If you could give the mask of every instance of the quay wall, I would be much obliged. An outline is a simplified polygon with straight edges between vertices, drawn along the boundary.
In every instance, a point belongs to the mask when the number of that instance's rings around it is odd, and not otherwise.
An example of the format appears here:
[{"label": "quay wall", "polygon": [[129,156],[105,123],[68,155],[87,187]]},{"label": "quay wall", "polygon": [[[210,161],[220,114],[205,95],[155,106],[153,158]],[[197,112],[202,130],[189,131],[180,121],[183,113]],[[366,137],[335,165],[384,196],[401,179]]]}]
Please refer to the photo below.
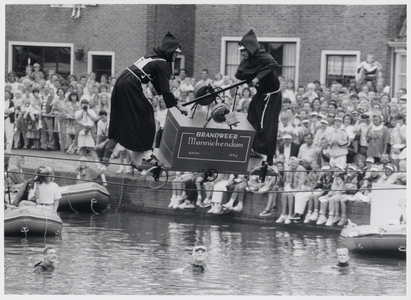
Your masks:
[{"label": "quay wall", "polygon": [[[267,217],[260,217],[259,213],[263,211],[267,203],[268,194],[253,194],[247,191],[243,203],[243,211],[240,213],[233,212],[229,214],[220,215],[208,214],[209,208],[203,208],[197,207],[193,209],[174,209],[168,208],[172,192],[171,187],[171,180],[161,188],[156,190],[150,189],[146,184],[142,176],[122,175],[105,175],[108,183],[107,188],[111,196],[110,210],[115,211],[141,212],[148,213],[181,216],[188,216],[204,218],[211,218],[224,219],[228,222],[238,222],[263,224],[266,226],[291,227],[305,229],[324,231],[339,231],[343,228],[336,225],[332,227],[318,226],[314,224],[292,223],[287,225],[275,223],[281,212],[281,201],[277,199],[277,208],[271,216]],[[370,203],[359,203],[348,202],[347,209],[347,217],[354,223],[358,225],[365,225],[370,224]],[[61,186],[75,184],[75,172],[55,172],[55,182]]]}]

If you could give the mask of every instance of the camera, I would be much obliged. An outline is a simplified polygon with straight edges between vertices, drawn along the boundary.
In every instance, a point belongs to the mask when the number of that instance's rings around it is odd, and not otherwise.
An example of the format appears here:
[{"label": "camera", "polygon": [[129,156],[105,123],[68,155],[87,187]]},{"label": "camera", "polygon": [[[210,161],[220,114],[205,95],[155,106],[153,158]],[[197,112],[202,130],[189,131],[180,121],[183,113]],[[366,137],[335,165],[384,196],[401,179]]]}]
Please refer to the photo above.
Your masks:
[{"label": "camera", "polygon": [[82,107],[83,110],[87,110],[88,109],[88,105],[87,104],[83,104]]}]

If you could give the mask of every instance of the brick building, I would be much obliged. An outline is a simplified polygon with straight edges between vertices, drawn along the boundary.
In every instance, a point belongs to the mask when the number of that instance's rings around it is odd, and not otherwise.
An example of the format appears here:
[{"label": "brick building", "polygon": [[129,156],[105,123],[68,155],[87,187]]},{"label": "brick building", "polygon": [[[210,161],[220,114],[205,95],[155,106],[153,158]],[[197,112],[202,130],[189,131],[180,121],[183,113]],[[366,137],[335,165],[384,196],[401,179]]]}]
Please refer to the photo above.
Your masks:
[{"label": "brick building", "polygon": [[52,69],[65,76],[96,71],[99,76],[104,73],[117,75],[134,61],[158,45],[166,32],[170,31],[179,39],[183,47],[183,54],[174,67],[176,71],[183,67],[187,69],[190,76],[199,77],[202,68],[207,68],[212,76],[218,72],[232,76],[239,62],[239,55],[237,43],[250,28],[254,29],[260,41],[281,65],[279,73],[299,84],[304,84],[317,79],[327,85],[333,80],[344,82],[355,77],[357,65],[370,53],[383,65],[387,85],[393,86],[393,92],[402,87],[406,87],[406,5],[151,5],[143,4],[129,5],[122,4],[116,5],[82,5],[80,18],[71,18],[72,5],[6,5],[6,32],[5,36],[6,62],[6,71],[12,70],[22,73],[29,57],[32,65],[37,60],[45,71]]}]

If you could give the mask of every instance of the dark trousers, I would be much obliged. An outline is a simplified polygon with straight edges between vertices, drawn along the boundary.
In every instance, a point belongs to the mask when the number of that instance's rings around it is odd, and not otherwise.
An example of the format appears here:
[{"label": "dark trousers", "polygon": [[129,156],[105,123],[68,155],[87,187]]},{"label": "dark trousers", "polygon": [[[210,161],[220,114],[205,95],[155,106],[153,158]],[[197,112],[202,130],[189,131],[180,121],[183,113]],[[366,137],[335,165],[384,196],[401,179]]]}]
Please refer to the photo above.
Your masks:
[{"label": "dark trousers", "polygon": [[101,149],[96,150],[96,152],[100,162],[104,165],[107,166],[109,165],[109,161],[112,153],[117,143],[113,140],[109,140],[103,148]]}]

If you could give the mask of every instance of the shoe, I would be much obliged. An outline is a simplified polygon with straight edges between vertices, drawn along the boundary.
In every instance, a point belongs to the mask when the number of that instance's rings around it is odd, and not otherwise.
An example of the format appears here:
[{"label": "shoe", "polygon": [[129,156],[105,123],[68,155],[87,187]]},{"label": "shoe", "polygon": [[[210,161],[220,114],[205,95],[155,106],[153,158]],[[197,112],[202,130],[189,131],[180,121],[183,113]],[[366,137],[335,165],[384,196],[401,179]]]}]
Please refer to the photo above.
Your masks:
[{"label": "shoe", "polygon": [[308,224],[310,222],[310,218],[312,215],[312,213],[310,212],[308,212],[305,217],[304,221],[303,222],[304,224]]},{"label": "shoe", "polygon": [[335,216],[334,216],[332,221],[333,223],[333,224],[337,222],[341,219],[339,215]]},{"label": "shoe", "polygon": [[179,209],[183,209],[186,208],[187,204],[186,205],[185,201],[184,201],[179,205],[178,206]]},{"label": "shoe", "polygon": [[213,213],[214,209],[215,211],[216,205],[215,205],[211,206],[211,208],[206,212],[209,213]]},{"label": "shoe", "polygon": [[214,214],[218,214],[222,211],[222,207],[221,204],[217,204],[216,203],[215,208],[212,213]]},{"label": "shoe", "polygon": [[233,210],[233,206],[230,204],[229,206],[228,203],[227,203],[222,205],[223,209],[228,210]]},{"label": "shoe", "polygon": [[301,220],[301,214],[297,213],[294,214],[294,215],[290,217],[290,220]]},{"label": "shoe", "polygon": [[149,159],[144,159],[143,157],[141,165],[149,165],[151,166],[159,164],[160,162],[155,155],[152,154]]},{"label": "shoe", "polygon": [[174,204],[172,208],[175,209],[179,208],[180,204],[185,201],[185,199],[177,198],[176,198],[174,202]]},{"label": "shoe", "polygon": [[191,203],[190,204],[186,204],[185,208],[195,208],[195,205]]},{"label": "shoe", "polygon": [[282,223],[286,220],[287,216],[288,215],[282,215],[284,214],[280,215],[280,216],[276,221],[276,223]]},{"label": "shoe", "polygon": [[265,210],[258,215],[262,217],[270,216],[272,215],[272,214],[271,210]]},{"label": "shoe", "polygon": [[322,225],[327,222],[327,219],[325,215],[320,215],[316,224],[317,225]]},{"label": "shoe", "polygon": [[122,165],[117,171],[116,173],[119,174],[123,173],[124,169]]},{"label": "shoe", "polygon": [[345,225],[346,222],[347,224],[348,219],[344,216],[342,216],[338,224],[336,225],[341,226]]},{"label": "shoe", "polygon": [[314,211],[310,217],[309,220],[312,221],[317,221],[319,217],[318,211]]},{"label": "shoe", "polygon": [[212,204],[210,199],[206,198],[200,205],[200,207],[205,208],[210,207]]},{"label": "shoe", "polygon": [[107,169],[108,168],[104,165],[102,165],[100,169],[102,171],[106,171]]},{"label": "shoe", "polygon": [[170,202],[171,203],[167,206],[170,208],[174,206],[174,202],[176,198],[175,196],[171,197]]},{"label": "shoe", "polygon": [[126,166],[126,174],[133,174],[133,167],[131,166]]},{"label": "shoe", "polygon": [[145,176],[147,174],[147,170],[142,170],[141,173],[142,176]]},{"label": "shoe", "polygon": [[232,208],[232,211],[238,212],[242,212],[243,208],[243,207],[242,203],[240,203],[238,204]]},{"label": "shoe", "polygon": [[290,224],[291,222],[291,216],[287,215],[285,220],[284,223],[285,224]]},{"label": "shoe", "polygon": [[329,216],[326,222],[325,226],[330,227],[333,225],[333,221],[334,217],[333,216]]}]

